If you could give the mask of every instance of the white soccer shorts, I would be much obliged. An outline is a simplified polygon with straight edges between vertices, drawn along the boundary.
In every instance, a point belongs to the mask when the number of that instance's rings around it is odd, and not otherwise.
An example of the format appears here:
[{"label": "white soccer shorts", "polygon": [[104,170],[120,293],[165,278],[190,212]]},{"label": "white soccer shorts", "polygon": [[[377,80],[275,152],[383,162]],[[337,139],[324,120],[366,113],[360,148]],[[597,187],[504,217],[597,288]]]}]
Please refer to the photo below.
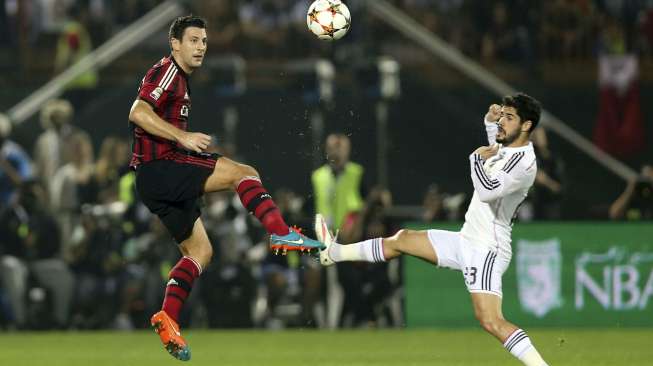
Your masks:
[{"label": "white soccer shorts", "polygon": [[459,232],[446,231],[442,230],[428,230],[428,236],[432,246],[436,253],[438,260],[438,267],[448,268],[462,271],[467,288],[470,293],[483,293],[494,294],[502,298],[502,275],[509,266],[510,258],[499,257],[495,251],[475,246],[465,240]]}]

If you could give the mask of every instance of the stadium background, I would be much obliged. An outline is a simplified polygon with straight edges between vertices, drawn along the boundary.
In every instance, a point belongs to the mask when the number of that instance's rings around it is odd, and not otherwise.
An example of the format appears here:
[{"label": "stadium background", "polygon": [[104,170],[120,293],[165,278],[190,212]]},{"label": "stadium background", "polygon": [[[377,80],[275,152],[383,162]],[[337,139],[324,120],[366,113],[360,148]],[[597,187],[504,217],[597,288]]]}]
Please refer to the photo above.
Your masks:
[{"label": "stadium background", "polygon": [[[173,2],[209,20],[209,51],[204,67],[191,78],[193,104],[191,129],[216,135],[217,149],[256,166],[276,199],[284,202],[294,223],[307,227],[314,212],[310,172],[324,162],[324,139],[329,132],[343,132],[352,139],[352,160],[363,165],[370,192],[388,191],[393,199],[383,207],[389,231],[405,224],[417,227],[456,227],[462,218],[460,210],[472,189],[465,157],[485,140],[481,119],[490,104],[499,97],[398,31],[365,2],[349,0],[353,23],[349,35],[333,44],[319,42],[306,30],[304,14],[310,1],[273,0],[253,1],[205,1]],[[122,142],[107,142],[109,136],[125,142],[130,138],[126,117],[144,71],[169,51],[166,38],[168,22],[95,74],[97,80],[66,88],[60,96],[73,104],[72,125],[86,132],[95,155],[88,167],[109,166],[110,177],[96,192],[53,207],[52,197],[40,196],[34,217],[52,217],[59,229],[29,228],[46,239],[25,250],[14,251],[28,240],[6,226],[14,204],[4,201],[0,256],[18,258],[31,273],[24,295],[24,320],[18,321],[6,288],[2,290],[0,320],[4,340],[17,336],[16,330],[63,330],[66,336],[79,337],[73,330],[132,330],[140,349],[158,347],[139,333],[153,307],[158,305],[164,280],[157,278],[175,257],[174,248],[149,218],[143,216],[120,183],[127,157]],[[641,165],[651,162],[653,49],[653,5],[646,1],[591,0],[541,1],[406,0],[389,2],[503,81],[538,98],[552,114],[639,174]],[[516,239],[539,243],[556,239],[561,257],[555,271],[546,265],[542,279],[531,274],[532,286],[547,284],[560,270],[559,297],[544,310],[526,306],[516,282],[519,249],[514,256],[505,286],[512,286],[505,312],[525,325],[536,325],[533,340],[562,364],[596,364],[600,356],[605,364],[650,364],[650,351],[638,346],[651,335],[652,264],[647,258],[626,269],[633,252],[649,258],[653,252],[650,230],[652,199],[640,196],[624,216],[612,214],[610,208],[624,190],[628,182],[557,134],[546,130],[551,158],[540,167],[560,183],[560,190],[552,193],[542,186],[535,188],[521,218]],[[265,255],[262,230],[232,205],[228,194],[207,199],[209,230],[218,252],[183,321],[189,328],[340,328],[421,327],[438,328],[443,333],[425,333],[445,343],[448,327],[472,327],[474,323],[458,274],[434,272],[419,262],[407,260],[398,268],[356,268],[366,273],[340,295],[344,311],[330,321],[329,278],[304,259],[277,260]],[[146,0],[32,1],[0,1],[0,110],[8,112],[73,62],[61,55],[78,52],[83,56],[163,2]],[[37,261],[56,259],[67,268],[74,287],[64,323],[56,320],[52,310],[53,293],[36,275]],[[41,111],[15,125],[9,137],[32,156],[43,129]],[[384,98],[377,63],[382,56],[399,64],[400,95]],[[626,76],[624,89],[615,91],[612,73],[600,74],[598,64],[621,58],[637,61],[637,71]],[[587,271],[599,289],[578,280],[580,256],[610,253],[611,247],[628,254],[599,260],[596,268]],[[316,59],[329,61],[334,67],[333,98],[320,94],[320,80],[314,71]],[[596,334],[612,335],[625,351],[611,355],[586,352]],[[472,355],[445,355],[436,349],[409,362],[419,365],[436,359],[443,364],[474,364]],[[403,336],[392,333],[363,333],[371,338],[370,348]],[[191,331],[191,341],[204,337],[224,343],[227,335]],[[356,360],[341,358],[341,363],[393,362],[351,354]],[[46,345],[48,334],[25,333],[22,337]],[[564,335],[575,333],[576,344],[563,351]],[[55,176],[46,176],[37,183],[48,193]],[[337,333],[308,333],[313,337],[331,342]],[[575,306],[578,288],[591,310]],[[325,358],[305,353],[301,359],[328,364]],[[122,202],[133,209],[110,211],[112,202]],[[388,107],[387,131],[377,111]],[[508,356],[495,351],[496,365],[509,362]],[[278,333],[244,333],[264,340]],[[407,343],[422,336],[405,329]],[[115,275],[121,267],[131,271],[127,279]],[[455,338],[453,350],[464,350],[464,341]],[[323,117],[323,130],[315,129],[318,116]],[[234,357],[232,364],[256,364]],[[486,338],[485,349],[500,348]],[[115,333],[88,333],[103,339]],[[84,32],[88,32],[90,48],[85,49]],[[622,223],[628,219],[643,221],[638,225]],[[15,351],[13,360],[22,360],[22,352]],[[550,263],[536,256],[535,264]],[[600,297],[609,293],[608,306]],[[379,195],[370,194],[370,205]],[[464,335],[476,337],[477,329]]]}]

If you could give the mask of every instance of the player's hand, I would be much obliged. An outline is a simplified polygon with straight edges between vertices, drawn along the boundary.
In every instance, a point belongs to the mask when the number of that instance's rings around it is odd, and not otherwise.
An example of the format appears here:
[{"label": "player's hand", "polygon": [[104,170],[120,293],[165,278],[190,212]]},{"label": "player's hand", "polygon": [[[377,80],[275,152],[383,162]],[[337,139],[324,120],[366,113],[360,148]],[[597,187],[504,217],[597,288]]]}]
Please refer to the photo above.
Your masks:
[{"label": "player's hand", "polygon": [[493,104],[489,107],[488,111],[485,116],[485,121],[492,122],[497,122],[500,118],[501,106],[497,104]]},{"label": "player's hand", "polygon": [[483,160],[487,160],[498,153],[499,148],[499,144],[493,144],[495,145],[487,146],[482,146],[475,150],[474,152],[475,154],[479,154],[482,158]]},{"label": "player's hand", "polygon": [[202,133],[192,132],[184,132],[184,133],[178,142],[185,149],[199,153],[203,152],[204,150],[208,148],[211,142],[211,136]]}]

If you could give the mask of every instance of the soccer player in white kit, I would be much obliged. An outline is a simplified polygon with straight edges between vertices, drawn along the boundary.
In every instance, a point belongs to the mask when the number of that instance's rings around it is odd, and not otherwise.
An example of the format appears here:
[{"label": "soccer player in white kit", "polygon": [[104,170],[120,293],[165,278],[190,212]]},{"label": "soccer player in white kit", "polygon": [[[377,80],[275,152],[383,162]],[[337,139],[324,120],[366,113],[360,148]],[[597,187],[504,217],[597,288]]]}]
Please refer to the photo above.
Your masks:
[{"label": "soccer player in white kit", "polygon": [[470,172],[474,188],[473,197],[465,216],[465,222],[460,232],[437,230],[416,231],[402,230],[392,237],[372,239],[357,243],[345,245],[337,244],[320,214],[316,218],[316,231],[318,238],[327,247],[320,252],[320,261],[324,266],[343,261],[385,262],[405,253],[429,261],[437,266],[461,271],[472,300],[475,315],[484,329],[497,338],[510,353],[528,366],[540,366],[547,365],[533,345],[525,331],[504,319],[501,308],[502,296],[502,275],[508,267],[511,259],[511,226],[518,208],[525,198],[535,179],[537,169],[535,153],[529,136],[539,122],[541,111],[540,103],[529,95],[518,94],[504,97],[501,106],[494,104],[490,106],[484,121],[490,145],[479,147],[469,156]]}]

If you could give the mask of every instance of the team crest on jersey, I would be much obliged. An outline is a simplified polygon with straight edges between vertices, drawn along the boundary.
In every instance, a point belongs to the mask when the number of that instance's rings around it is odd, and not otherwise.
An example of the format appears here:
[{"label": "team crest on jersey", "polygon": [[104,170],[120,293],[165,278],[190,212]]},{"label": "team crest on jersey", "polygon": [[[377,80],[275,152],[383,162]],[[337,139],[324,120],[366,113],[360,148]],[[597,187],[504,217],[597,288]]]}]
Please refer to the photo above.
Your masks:
[{"label": "team crest on jersey", "polygon": [[163,90],[161,87],[157,87],[150,93],[150,97],[152,97],[155,101],[159,99],[161,96],[163,92]]},{"label": "team crest on jersey", "polygon": [[555,238],[544,241],[538,241],[518,240],[517,247],[516,264],[519,300],[522,308],[540,318],[544,316],[552,310],[562,306],[561,285],[562,258],[559,239]]}]

